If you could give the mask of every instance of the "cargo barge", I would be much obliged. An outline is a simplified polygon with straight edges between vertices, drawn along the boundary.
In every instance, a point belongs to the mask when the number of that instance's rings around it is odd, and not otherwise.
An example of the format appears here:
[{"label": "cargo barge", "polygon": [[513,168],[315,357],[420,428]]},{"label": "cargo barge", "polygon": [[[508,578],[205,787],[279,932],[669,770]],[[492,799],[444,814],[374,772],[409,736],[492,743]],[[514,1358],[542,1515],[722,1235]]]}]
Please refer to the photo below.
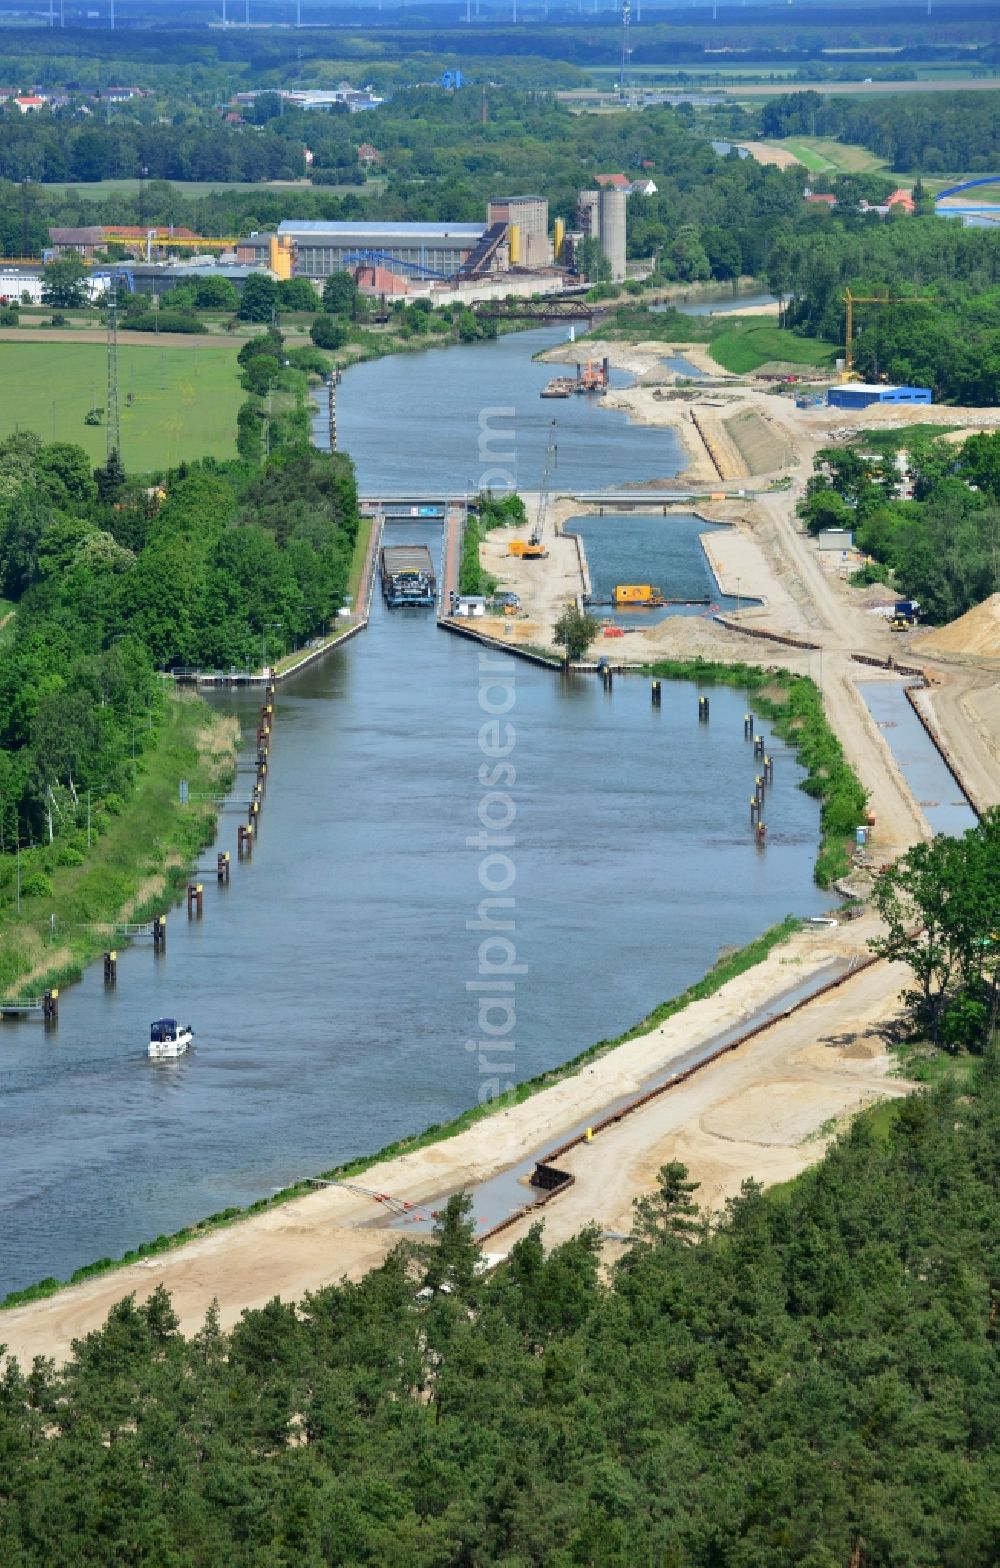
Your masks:
[{"label": "cargo barge", "polygon": [[430,550],[424,545],[396,545],[382,547],[380,565],[382,592],[386,605],[390,607],[411,606],[417,607],[434,606],[436,602],[437,586]]}]

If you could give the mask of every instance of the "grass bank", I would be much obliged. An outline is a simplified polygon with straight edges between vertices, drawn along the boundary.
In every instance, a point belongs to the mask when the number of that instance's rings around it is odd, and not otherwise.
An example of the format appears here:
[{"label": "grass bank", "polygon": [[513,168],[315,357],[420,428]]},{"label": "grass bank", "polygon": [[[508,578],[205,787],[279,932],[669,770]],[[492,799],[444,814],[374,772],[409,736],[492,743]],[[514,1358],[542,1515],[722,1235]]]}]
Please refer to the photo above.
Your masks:
[{"label": "grass bank", "polygon": [[795,748],[807,775],[799,787],[821,802],[821,842],[814,873],[818,886],[825,888],[850,870],[850,849],[857,824],[863,821],[868,799],[825,715],[820,692],[812,679],[780,669],[767,670],[743,664],[726,664],[700,659],[690,660],[666,660],[647,667],[652,676],[693,681],[706,685],[722,684],[746,690],[758,715],[767,718],[774,734]]},{"label": "grass bank", "polygon": [[[239,731],[234,721],[214,714],[196,695],[170,691],[155,731],[138,736],[146,745],[136,756],[136,788],[128,799],[111,798],[111,809],[95,807],[91,815],[89,849],[85,824],[80,827],[72,840],[38,848],[21,857],[22,888],[38,885],[43,891],[27,896],[22,892],[20,916],[12,897],[9,875],[5,877],[5,901],[0,913],[0,994],[35,995],[47,988],[72,982],[109,944],[108,928],[119,922],[146,920],[171,904],[195,857],[213,837],[217,812],[209,800],[180,806],[177,781],[187,777],[192,796],[220,794],[232,778]],[[80,865],[59,864],[67,858],[81,858]]]},{"label": "grass bank", "polygon": [[836,345],[823,340],[804,337],[792,331],[778,327],[774,322],[766,319],[748,318],[712,335],[709,347],[710,354],[722,367],[735,374],[749,374],[770,363],[785,364],[807,368],[832,368],[838,350]]},{"label": "grass bank", "polygon": [[[800,928],[800,921],[790,915],[746,946],[721,956],[705,976],[677,996],[658,1005],[653,1011],[617,1037],[599,1041],[562,1065],[523,1082],[507,1097],[469,1108],[447,1123],[433,1124],[420,1133],[399,1139],[371,1154],[347,1162],[319,1175],[322,1180],[350,1180],[382,1162],[451,1138],[512,1105],[521,1104],[538,1093],[580,1072],[584,1067],[616,1048],[650,1032],[695,1002],[710,997],[727,983],[763,961],[773,950]],[[104,1258],[76,1270],[67,1282],[50,1277],[24,1289],[9,1293],[0,1303],[0,1310],[9,1309],[51,1296],[65,1287],[177,1248],[197,1238],[283,1204],[314,1190],[307,1179],[244,1207],[229,1207],[171,1235],[162,1235],[125,1252],[120,1259]]]},{"label": "grass bank", "polygon": [[662,342],[678,347],[688,344],[706,344],[713,358],[724,368],[734,374],[749,374],[770,363],[807,367],[832,367],[839,346],[825,340],[809,338],[779,326],[769,318],[726,316],[695,317],[670,309],[654,312],[644,305],[626,305],[619,308],[580,340],[585,342],[587,337],[636,343],[646,341]]},{"label": "grass bank", "polygon": [[372,530],[374,526],[374,520],[371,516],[360,515],[349,575],[347,593],[351,607],[356,611],[363,609],[358,602],[358,596],[360,591]]}]

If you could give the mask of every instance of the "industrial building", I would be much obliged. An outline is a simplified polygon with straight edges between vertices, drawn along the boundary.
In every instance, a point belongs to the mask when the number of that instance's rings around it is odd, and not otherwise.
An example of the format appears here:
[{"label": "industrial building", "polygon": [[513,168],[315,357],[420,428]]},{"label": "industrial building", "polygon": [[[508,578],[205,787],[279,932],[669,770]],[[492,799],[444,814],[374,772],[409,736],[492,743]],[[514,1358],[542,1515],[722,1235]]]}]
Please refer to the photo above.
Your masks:
[{"label": "industrial building", "polygon": [[537,195],[490,199],[488,206],[489,225],[502,224],[507,225],[510,266],[532,270],[543,268],[551,264],[553,257],[553,246],[548,233],[548,201]]},{"label": "industrial building", "polygon": [[579,191],[577,199],[576,220],[577,231],[584,237],[599,239],[600,233],[600,191],[596,189]]},{"label": "industrial building", "polygon": [[[285,269],[274,265],[275,250],[288,255],[289,274],[321,281],[335,272],[361,267],[379,266],[425,278],[452,278],[474,261],[474,254],[489,233],[485,224],[453,223],[398,223],[298,221],[284,220],[273,233],[255,233],[237,243],[236,261],[249,265],[271,264],[280,276]],[[497,266],[507,265],[506,246],[501,256],[497,247]]]},{"label": "industrial building", "polygon": [[186,249],[196,248],[203,245],[208,249],[217,249],[220,242],[216,240],[207,240],[185,227],[162,227],[111,225],[92,225],[80,227],[51,227],[49,231],[50,249],[54,255],[77,254],[86,259],[93,259],[96,253],[104,250],[111,244],[119,245],[137,257],[145,256],[149,258],[151,251],[171,245]]},{"label": "industrial building", "polygon": [[119,286],[130,292],[156,298],[167,296],[180,286],[204,278],[223,279],[232,283],[240,294],[249,275],[259,272],[259,268],[242,265],[230,265],[209,260],[203,262],[141,263],[131,262],[115,263],[101,269],[95,276],[95,282],[102,289],[106,286],[104,280],[109,274],[119,278]]},{"label": "industrial building", "polygon": [[43,277],[41,272],[13,267],[8,264],[0,267],[0,305],[17,305],[26,303],[37,306],[42,303]]},{"label": "industrial building", "polygon": [[[16,266],[10,263],[2,263],[0,267],[0,305],[8,306],[25,304],[35,306],[44,304],[45,267]],[[102,277],[89,276],[83,279],[84,290],[91,301],[99,297],[104,291],[106,285]]]},{"label": "industrial building", "polygon": [[827,393],[827,406],[845,409],[863,409],[878,404],[930,404],[932,400],[932,390],[925,387],[895,386],[854,382],[830,388]]},{"label": "industrial building", "polygon": [[610,281],[620,282],[626,277],[626,201],[630,188],[622,188],[606,177],[607,181],[600,189],[583,190],[578,193],[576,212],[576,231],[568,237],[570,242],[568,255],[578,256],[581,241],[588,238],[599,242],[604,259],[608,262]]}]

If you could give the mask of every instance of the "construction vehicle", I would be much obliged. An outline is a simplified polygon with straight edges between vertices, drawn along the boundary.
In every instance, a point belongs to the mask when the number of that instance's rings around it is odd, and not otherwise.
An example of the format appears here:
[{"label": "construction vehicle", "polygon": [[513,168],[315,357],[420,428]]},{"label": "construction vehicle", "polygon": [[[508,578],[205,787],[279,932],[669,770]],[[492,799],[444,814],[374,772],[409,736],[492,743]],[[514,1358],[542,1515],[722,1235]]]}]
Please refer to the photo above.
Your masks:
[{"label": "construction vehicle", "polygon": [[546,455],[538,504],[536,524],[528,541],[514,540],[510,543],[509,555],[525,559],[544,559],[549,555],[542,542],[549,501],[550,474],[555,463],[557,451],[555,443],[555,420],[551,420],[550,437],[546,447]]},{"label": "construction vehicle", "polygon": [[627,607],[662,607],[665,601],[659,588],[648,584],[642,585],[616,585],[613,594],[613,603],[616,608]]}]

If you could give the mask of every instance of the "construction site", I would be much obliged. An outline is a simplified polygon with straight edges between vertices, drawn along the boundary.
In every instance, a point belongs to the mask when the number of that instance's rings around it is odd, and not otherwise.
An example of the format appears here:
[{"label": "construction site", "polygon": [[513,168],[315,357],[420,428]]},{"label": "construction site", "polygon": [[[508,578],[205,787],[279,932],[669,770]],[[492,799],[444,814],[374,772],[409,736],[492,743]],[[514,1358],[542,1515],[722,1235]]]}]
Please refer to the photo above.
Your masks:
[{"label": "construction site", "polygon": [[[632,1205],[666,1160],[682,1160],[699,1186],[699,1203],[715,1212],[748,1181],[784,1182],[814,1163],[859,1107],[912,1092],[889,1047],[907,972],[869,953],[879,923],[868,901],[877,868],[931,836],[941,808],[959,805],[969,818],[1000,802],[1000,596],[996,595],[946,627],[893,629],[885,594],[850,584],[851,559],[804,534],[795,512],[817,451],[872,426],[942,422],[966,432],[1000,428],[1000,411],[886,404],[857,408],[800,405],[768,379],[727,377],[695,343],[676,346],[703,374],[696,387],[663,365],[663,343],[588,343],[591,357],[631,373],[635,384],[606,392],[601,405],[625,411],[634,423],[675,429],[688,456],[684,472],[665,481],[587,494],[566,485],[549,461],[541,489],[525,496],[527,523],[487,534],[480,557],[507,608],[469,621],[444,615],[439,623],[496,651],[539,662],[562,652],[553,636],[558,616],[591,593],[586,555],[565,524],[584,510],[602,516],[610,530],[628,513],[646,512],[666,530],[681,509],[705,520],[702,547],[723,608],[685,615],[662,614],[671,584],[650,576],[620,583],[625,604],[648,617],[595,644],[585,665],[604,659],[620,682],[644,681],[658,660],[708,660],[809,675],[819,688],[827,718],[866,792],[870,809],[848,875],[830,891],[829,909],[709,995],[551,1079],[519,1104],[502,1104],[451,1137],[378,1162],[350,1181],[317,1183],[313,1192],[163,1254],[4,1315],[4,1338],[23,1362],[36,1353],[61,1355],[128,1290],[143,1298],[158,1284],[169,1289],[183,1328],[196,1328],[214,1296],[224,1325],[278,1294],[289,1300],[328,1281],[357,1277],[382,1260],[401,1237],[426,1227],[449,1193],[470,1190],[486,1260],[502,1255],[541,1216],[549,1245],[596,1221],[610,1260],[629,1232]],[[923,776],[904,752],[902,716],[887,702],[898,695],[917,724],[921,744],[942,771]],[[461,533],[459,509],[439,505],[446,518],[442,600],[449,605]],[[579,363],[580,345],[565,344],[545,356],[554,365]],[[776,702],[782,689],[777,681],[763,689]]]}]

